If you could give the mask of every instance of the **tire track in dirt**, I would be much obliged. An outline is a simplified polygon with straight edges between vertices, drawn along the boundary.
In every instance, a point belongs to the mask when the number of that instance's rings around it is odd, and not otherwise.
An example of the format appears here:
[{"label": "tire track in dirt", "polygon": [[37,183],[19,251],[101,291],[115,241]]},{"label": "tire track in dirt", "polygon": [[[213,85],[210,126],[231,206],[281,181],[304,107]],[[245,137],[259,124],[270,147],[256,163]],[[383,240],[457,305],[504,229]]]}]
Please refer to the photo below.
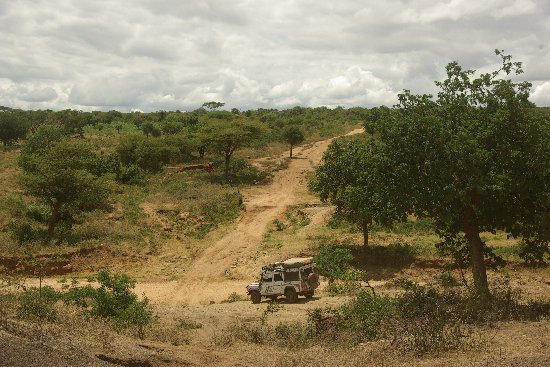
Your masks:
[{"label": "tire track in dirt", "polygon": [[[270,184],[248,188],[242,191],[244,200],[245,210],[236,224],[236,228],[204,250],[187,270],[182,278],[176,281],[153,284],[141,283],[140,289],[155,303],[161,303],[169,307],[176,307],[183,304],[205,304],[213,301],[217,302],[226,298],[231,292],[243,293],[243,281],[228,279],[227,275],[241,259],[247,259],[257,251],[267,227],[271,222],[287,210],[289,206],[296,204],[296,194],[307,185],[306,175],[314,170],[321,160],[328,145],[336,138],[332,138],[299,147],[294,149],[294,157],[287,168],[276,172]],[[356,129],[346,135],[361,133],[364,129]],[[287,151],[284,156],[289,156]]]}]

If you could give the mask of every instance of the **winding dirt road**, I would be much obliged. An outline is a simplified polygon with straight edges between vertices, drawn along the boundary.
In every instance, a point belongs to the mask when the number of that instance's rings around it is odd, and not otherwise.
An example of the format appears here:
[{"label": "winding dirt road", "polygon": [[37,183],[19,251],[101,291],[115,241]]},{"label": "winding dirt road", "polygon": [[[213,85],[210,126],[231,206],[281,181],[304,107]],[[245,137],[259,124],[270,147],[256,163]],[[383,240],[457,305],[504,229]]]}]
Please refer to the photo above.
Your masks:
[{"label": "winding dirt road", "polygon": [[[210,246],[199,255],[181,279],[175,281],[159,283],[139,283],[137,291],[145,293],[156,304],[171,308],[184,304],[195,305],[225,300],[232,292],[243,293],[243,279],[251,276],[259,271],[256,264],[251,263],[251,256],[257,252],[267,227],[275,219],[286,211],[288,207],[297,204],[297,195],[306,189],[307,182],[306,177],[321,160],[324,152],[334,138],[302,146],[294,149],[294,156],[287,168],[276,172],[270,184],[248,188],[242,191],[245,206],[245,210],[233,230]],[[362,133],[363,129],[356,129],[346,135]],[[281,158],[289,155],[287,151]]]}]

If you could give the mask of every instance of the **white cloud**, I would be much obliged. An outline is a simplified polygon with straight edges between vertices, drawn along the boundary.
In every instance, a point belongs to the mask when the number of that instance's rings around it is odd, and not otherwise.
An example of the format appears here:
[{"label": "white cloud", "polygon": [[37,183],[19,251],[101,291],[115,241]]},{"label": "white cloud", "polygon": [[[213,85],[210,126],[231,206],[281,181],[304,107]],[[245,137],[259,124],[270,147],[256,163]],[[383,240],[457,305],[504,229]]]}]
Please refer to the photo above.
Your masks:
[{"label": "white cloud", "polygon": [[[220,0],[189,1],[165,0],[111,1],[22,0],[15,2],[0,1],[0,105],[27,108],[119,109],[124,110],[195,109],[208,100],[223,100],[228,108],[287,107],[295,105],[316,106],[370,106],[395,103],[396,93],[405,88],[419,93],[434,92],[433,81],[442,77],[446,63],[457,59],[465,68],[486,69],[499,61],[492,54],[493,48],[502,48],[525,64],[525,77],[535,81],[538,88],[550,81],[549,67],[550,51],[546,35],[550,33],[550,3],[544,0],[448,0],[444,2],[421,0],[356,1],[300,0],[235,0],[230,3]],[[534,89],[533,99],[539,104],[549,103],[542,92]]]},{"label": "white cloud", "polygon": [[533,91],[531,100],[537,105],[540,106],[550,106],[550,80],[535,86]]}]

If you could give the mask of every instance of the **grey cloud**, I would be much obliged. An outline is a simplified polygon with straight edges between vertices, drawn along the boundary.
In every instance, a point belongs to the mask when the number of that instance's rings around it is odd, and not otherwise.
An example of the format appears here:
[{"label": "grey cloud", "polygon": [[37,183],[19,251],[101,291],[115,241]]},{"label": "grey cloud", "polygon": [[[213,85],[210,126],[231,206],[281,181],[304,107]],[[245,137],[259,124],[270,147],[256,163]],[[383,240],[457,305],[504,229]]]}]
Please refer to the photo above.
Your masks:
[{"label": "grey cloud", "polygon": [[[550,4],[543,0],[489,0],[477,3],[463,0],[435,4],[428,0],[407,1],[301,0],[236,0],[230,4],[220,0],[188,1],[162,0],[71,2],[51,0],[0,2],[0,79],[7,81],[0,83],[1,104],[10,103],[15,106],[91,109],[194,109],[207,100],[222,100],[229,107],[239,108],[337,105],[341,106],[395,104],[396,93],[405,88],[417,93],[434,93],[433,81],[443,78],[446,63],[457,59],[466,68],[489,70],[499,62],[492,52],[494,48],[503,48],[524,64],[525,74],[519,77],[534,81],[533,99],[545,104],[546,83],[550,81],[550,47],[548,43]],[[47,88],[57,95],[43,103],[38,95]]]},{"label": "grey cloud", "polygon": [[24,101],[31,102],[46,102],[54,100],[58,97],[57,93],[53,88],[47,87],[40,89],[34,89],[27,92],[21,94],[20,99]]},{"label": "grey cloud", "polygon": [[130,74],[128,75],[112,75],[95,78],[82,83],[76,84],[70,91],[69,100],[72,104],[83,106],[108,106],[139,107],[139,104],[156,84],[156,80],[147,74]]}]

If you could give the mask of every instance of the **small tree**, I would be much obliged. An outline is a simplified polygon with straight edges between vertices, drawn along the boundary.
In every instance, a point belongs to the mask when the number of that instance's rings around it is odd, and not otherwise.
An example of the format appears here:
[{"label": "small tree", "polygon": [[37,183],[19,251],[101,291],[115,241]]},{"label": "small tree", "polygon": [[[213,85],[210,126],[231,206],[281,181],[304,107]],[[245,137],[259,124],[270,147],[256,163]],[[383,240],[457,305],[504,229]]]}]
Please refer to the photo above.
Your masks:
[{"label": "small tree", "polygon": [[233,120],[221,120],[215,119],[207,121],[198,131],[198,139],[204,143],[211,150],[220,155],[224,158],[224,171],[226,176],[228,176],[231,158],[236,150],[240,148],[257,144],[266,136],[269,130],[266,126],[259,122],[240,118]]},{"label": "small tree", "polygon": [[405,219],[407,197],[398,185],[396,167],[392,167],[384,154],[383,146],[377,141],[373,139],[355,138],[337,139],[332,143],[324,154],[322,164],[317,167],[314,179],[310,183],[310,189],[319,194],[322,201],[329,201],[336,206],[337,215],[341,215],[351,222],[359,225],[363,233],[363,245],[368,247],[369,239],[369,228],[375,222],[389,227],[393,222]]},{"label": "small tree", "polygon": [[293,146],[297,145],[302,143],[305,139],[303,131],[299,128],[295,126],[287,126],[283,131],[282,136],[283,140],[289,144],[290,146],[290,158],[292,158]]},{"label": "small tree", "polygon": [[213,111],[224,106],[226,104],[223,102],[209,101],[211,102],[206,102],[202,104],[202,108],[204,108],[208,110],[209,111]]},{"label": "small tree", "polygon": [[155,137],[159,137],[161,134],[161,130],[151,122],[147,122],[143,124],[141,128],[143,132],[147,137],[151,136]]},{"label": "small tree", "polygon": [[21,182],[24,191],[49,207],[50,211],[46,224],[47,228],[46,241],[50,241],[54,236],[55,228],[62,222],[69,231],[81,214],[102,207],[105,203],[108,191],[106,183],[98,171],[98,159],[91,145],[81,141],[73,141],[65,136],[59,127],[44,125],[34,134],[30,137],[28,142],[22,150],[19,163],[23,171]]}]

